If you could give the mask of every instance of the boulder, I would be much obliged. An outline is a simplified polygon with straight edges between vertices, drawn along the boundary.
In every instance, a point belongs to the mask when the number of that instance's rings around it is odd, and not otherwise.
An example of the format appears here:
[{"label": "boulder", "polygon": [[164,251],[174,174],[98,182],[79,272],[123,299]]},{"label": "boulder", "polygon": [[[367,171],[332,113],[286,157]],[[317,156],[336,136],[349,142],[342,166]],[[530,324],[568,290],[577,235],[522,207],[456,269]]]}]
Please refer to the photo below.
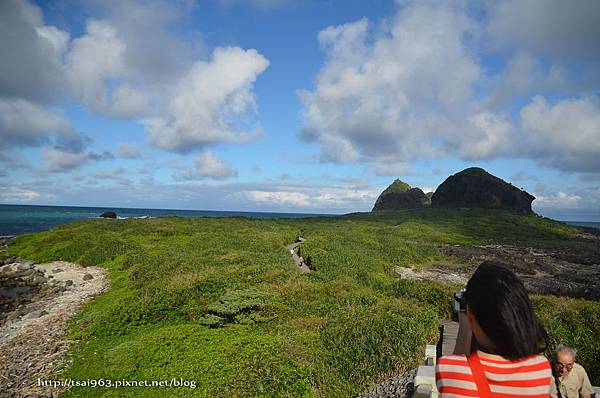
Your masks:
[{"label": "boulder", "polygon": [[481,168],[472,167],[464,170],[447,178],[437,189],[432,197],[431,202],[432,207],[461,208],[484,208],[507,209],[526,214],[533,214],[531,204],[535,197],[524,191],[490,174]]},{"label": "boulder", "polygon": [[384,190],[377,199],[372,211],[408,209],[421,208],[429,205],[430,203],[429,199],[421,189],[417,188],[412,188],[407,184],[398,179],[396,179],[393,183]]},{"label": "boulder", "polygon": [[116,219],[117,217],[116,213],[112,211],[107,211],[109,212],[105,212],[100,215],[101,218],[105,218]]}]

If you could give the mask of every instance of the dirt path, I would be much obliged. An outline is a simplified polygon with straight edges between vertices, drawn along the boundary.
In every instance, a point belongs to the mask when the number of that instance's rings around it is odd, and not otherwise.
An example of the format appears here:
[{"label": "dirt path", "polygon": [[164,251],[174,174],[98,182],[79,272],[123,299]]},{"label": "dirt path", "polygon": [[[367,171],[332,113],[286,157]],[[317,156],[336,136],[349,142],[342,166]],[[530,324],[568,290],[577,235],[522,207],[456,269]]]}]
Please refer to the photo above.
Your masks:
[{"label": "dirt path", "polygon": [[55,262],[46,264],[17,263],[1,267],[2,275],[6,278],[13,276],[17,278],[33,274],[39,279],[43,273],[46,286],[35,293],[28,302],[19,304],[18,308],[5,315],[0,330],[0,397],[51,397],[58,396],[60,390],[38,386],[38,378],[44,380],[55,377],[56,371],[64,367],[67,351],[72,342],[66,339],[67,323],[70,317],[77,313],[83,304],[108,289],[108,282],[105,270],[97,267],[82,267],[76,264],[64,262]]},{"label": "dirt path", "polygon": [[300,236],[297,241],[293,243],[286,246],[286,249],[289,250],[294,262],[299,269],[303,273],[307,273],[312,271],[307,265],[302,257],[298,256],[298,249],[299,245],[303,243],[306,240]]}]

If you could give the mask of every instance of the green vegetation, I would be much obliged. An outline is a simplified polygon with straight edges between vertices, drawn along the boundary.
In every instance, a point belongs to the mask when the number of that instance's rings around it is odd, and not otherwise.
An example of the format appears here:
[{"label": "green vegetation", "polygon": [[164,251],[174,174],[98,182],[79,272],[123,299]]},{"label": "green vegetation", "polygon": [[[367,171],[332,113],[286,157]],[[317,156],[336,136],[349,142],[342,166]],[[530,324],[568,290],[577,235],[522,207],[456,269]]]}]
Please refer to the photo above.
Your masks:
[{"label": "green vegetation", "polygon": [[387,194],[407,191],[411,189],[410,185],[398,179],[395,179],[392,184],[391,184],[384,190],[380,196],[383,196]]},{"label": "green vegetation", "polygon": [[[395,267],[425,268],[433,262],[446,262],[459,266],[456,259],[446,258],[436,249],[436,244],[480,244],[499,243],[541,248],[573,247],[578,229],[545,219],[498,211],[426,209],[320,218],[287,220],[261,220],[238,218],[98,220],[72,223],[47,232],[17,237],[9,252],[41,263],[59,259],[108,269],[112,289],[92,301],[71,321],[72,363],[61,376],[74,379],[155,380],[178,378],[196,381],[196,389],[178,388],[168,390],[168,396],[248,397],[252,396],[339,397],[353,396],[390,374],[416,367],[425,345],[436,340],[438,319],[451,317],[452,294],[458,287],[397,279]],[[600,355],[600,303],[549,297],[534,297],[537,312],[549,328],[553,342],[571,343],[580,349],[579,361],[588,368],[593,384],[600,384],[600,369],[595,361]],[[79,387],[68,391],[65,396],[166,396],[163,388],[91,388]],[[316,272],[300,275],[284,246],[301,234],[307,239],[299,249]]]}]

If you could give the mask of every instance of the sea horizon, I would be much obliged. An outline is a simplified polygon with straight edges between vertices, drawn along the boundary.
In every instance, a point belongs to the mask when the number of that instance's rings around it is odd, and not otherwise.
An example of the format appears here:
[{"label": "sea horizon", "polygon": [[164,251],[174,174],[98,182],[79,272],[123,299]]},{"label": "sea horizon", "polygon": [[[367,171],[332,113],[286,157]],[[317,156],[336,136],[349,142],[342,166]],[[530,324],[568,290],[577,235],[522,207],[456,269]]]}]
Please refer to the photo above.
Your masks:
[{"label": "sea horizon", "polygon": [[[45,231],[59,225],[78,220],[101,218],[100,214],[107,211],[114,211],[119,219],[136,218],[150,218],[171,216],[184,217],[245,217],[261,219],[323,217],[335,217],[343,214],[262,211],[206,210],[167,209],[153,208],[94,206],[83,206],[71,205],[67,206],[49,205],[0,204],[0,236],[14,236],[22,234]],[[596,228],[600,229],[600,222],[583,220],[555,220],[571,225]]]},{"label": "sea horizon", "polygon": [[115,212],[119,219],[138,218],[150,218],[171,216],[182,217],[245,217],[261,219],[324,217],[338,216],[342,214],[283,212],[274,212],[207,210],[166,209],[150,208],[119,207],[101,206],[76,206],[0,204],[0,236],[14,236],[27,233],[46,231],[56,226],[73,221],[89,219],[98,219],[102,213],[109,211]]}]

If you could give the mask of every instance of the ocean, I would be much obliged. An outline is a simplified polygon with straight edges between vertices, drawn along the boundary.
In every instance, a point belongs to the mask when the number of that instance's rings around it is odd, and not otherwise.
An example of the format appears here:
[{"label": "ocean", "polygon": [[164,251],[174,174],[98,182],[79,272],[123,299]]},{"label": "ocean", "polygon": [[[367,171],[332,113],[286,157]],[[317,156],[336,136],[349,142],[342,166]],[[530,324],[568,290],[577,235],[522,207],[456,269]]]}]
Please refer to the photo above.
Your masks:
[{"label": "ocean", "polygon": [[155,209],[95,207],[53,206],[9,205],[0,204],[0,236],[9,236],[48,230],[55,226],[77,220],[91,219],[98,218],[101,213],[108,211],[114,211],[120,219],[131,218],[143,218],[167,216],[192,217],[229,217],[240,216],[263,219],[284,218],[297,218],[327,216],[333,216],[325,214],[291,213],[249,212],[223,211],[183,210]]},{"label": "ocean", "polygon": [[[77,220],[98,218],[101,213],[114,210],[120,219],[131,218],[142,218],[168,216],[191,217],[229,217],[240,216],[263,219],[284,218],[297,218],[327,216],[335,216],[331,214],[290,213],[256,212],[217,211],[191,210],[148,209],[134,208],[86,207],[62,206],[5,205],[4,205],[0,203],[0,236],[9,236],[48,230],[55,226]],[[596,228],[600,229],[600,222],[572,221],[564,221],[568,224]]]}]

